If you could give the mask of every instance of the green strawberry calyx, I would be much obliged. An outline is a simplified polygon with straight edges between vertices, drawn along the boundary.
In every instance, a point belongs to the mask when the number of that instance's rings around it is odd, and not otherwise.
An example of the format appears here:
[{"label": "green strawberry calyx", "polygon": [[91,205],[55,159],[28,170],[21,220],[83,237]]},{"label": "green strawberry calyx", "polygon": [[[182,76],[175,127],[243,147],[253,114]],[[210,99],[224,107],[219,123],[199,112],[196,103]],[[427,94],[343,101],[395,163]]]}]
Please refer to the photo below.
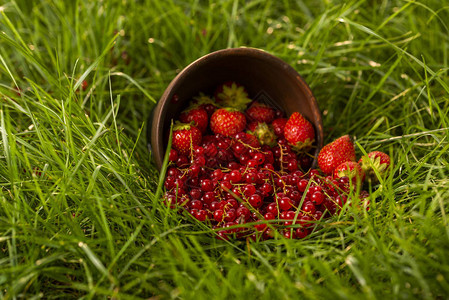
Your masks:
[{"label": "green strawberry calyx", "polygon": [[189,123],[183,123],[179,121],[176,121],[173,127],[173,131],[190,130],[192,125],[193,125],[193,122]]},{"label": "green strawberry calyx", "polygon": [[388,165],[387,163],[381,163],[381,157],[371,158],[367,156],[363,156],[361,160],[362,160],[361,166],[364,171],[372,169],[376,169],[379,173],[382,173],[387,169]]},{"label": "green strawberry calyx", "polygon": [[389,166],[389,163],[381,163],[381,157],[375,157],[362,156],[360,164],[362,169],[365,173],[368,180],[374,182],[379,182],[379,180],[377,177],[375,169],[382,177],[386,172],[386,170]]},{"label": "green strawberry calyx", "polygon": [[337,171],[338,177],[343,177],[345,176],[351,179],[357,176],[361,176],[360,175],[358,170],[354,168],[355,169],[351,169],[347,168],[349,169],[345,169],[339,170]]},{"label": "green strawberry calyx", "polygon": [[289,145],[293,148],[291,149],[298,154],[306,153],[307,152],[311,150],[314,146],[315,139],[310,139],[308,138],[304,141],[300,141],[295,144],[291,144]]},{"label": "green strawberry calyx", "polygon": [[224,110],[228,112],[241,112],[241,110],[237,108],[229,106],[221,108],[221,110]]},{"label": "green strawberry calyx", "polygon": [[235,83],[233,83],[229,86],[227,85],[223,85],[223,92],[218,93],[217,97],[221,100],[224,106],[231,107],[235,108],[242,111],[246,109],[247,105],[252,101],[248,96],[243,86],[239,86]]},{"label": "green strawberry calyx", "polygon": [[248,131],[248,133],[253,135],[256,136],[259,141],[261,145],[267,145],[272,147],[277,144],[276,143],[276,136],[273,130],[265,123],[259,123],[256,128],[252,131]]},{"label": "green strawberry calyx", "polygon": [[201,93],[197,96],[192,99],[196,100],[194,104],[192,107],[196,107],[200,106],[204,104],[212,104],[216,106],[216,104],[210,96],[203,94],[205,93],[199,92]]}]

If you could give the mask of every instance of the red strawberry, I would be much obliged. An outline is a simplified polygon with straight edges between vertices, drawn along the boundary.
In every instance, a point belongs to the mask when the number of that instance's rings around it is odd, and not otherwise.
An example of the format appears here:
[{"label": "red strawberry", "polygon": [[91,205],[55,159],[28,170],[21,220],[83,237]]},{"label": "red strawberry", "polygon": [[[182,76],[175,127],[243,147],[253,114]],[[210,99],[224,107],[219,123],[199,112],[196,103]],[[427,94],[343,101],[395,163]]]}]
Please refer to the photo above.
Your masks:
[{"label": "red strawberry", "polygon": [[184,123],[189,123],[193,122],[196,127],[204,134],[206,130],[209,122],[208,114],[205,109],[204,109],[200,107],[194,107],[181,112],[181,113],[179,117],[180,121]]},{"label": "red strawberry", "polygon": [[318,165],[322,172],[326,174],[332,174],[335,168],[341,164],[348,161],[356,161],[355,147],[349,135],[345,135],[324,146],[321,150],[318,156]]},{"label": "red strawberry", "polygon": [[298,152],[302,152],[309,149],[314,141],[315,137],[314,126],[308,121],[298,112],[294,112],[287,121],[284,128],[284,135],[286,140],[292,145],[294,150]]},{"label": "red strawberry", "polygon": [[249,119],[252,120],[259,122],[271,123],[274,119],[275,115],[275,113],[274,109],[267,105],[256,101],[255,103],[254,101],[246,111],[246,113]]},{"label": "red strawberry", "polygon": [[364,156],[360,158],[359,163],[364,171],[369,181],[378,182],[378,179],[375,171],[376,169],[381,176],[385,174],[388,169],[390,165],[390,159],[389,155],[383,152],[379,151],[373,151]]},{"label": "red strawberry", "polygon": [[365,174],[361,166],[357,162],[353,161],[346,161],[339,165],[334,169],[333,174],[334,178],[347,177],[351,180],[352,180],[354,184],[359,183],[363,183],[365,179]]},{"label": "red strawberry", "polygon": [[252,100],[248,98],[248,94],[245,88],[241,85],[231,81],[230,82],[226,82],[218,87],[215,92],[215,98],[222,106],[235,108],[241,110],[241,111],[245,110],[247,106]]},{"label": "red strawberry", "polygon": [[287,122],[287,119],[285,118],[278,118],[274,120],[273,121],[271,124],[273,128],[275,134],[280,138],[284,138],[284,128]]},{"label": "red strawberry", "polygon": [[182,155],[188,155],[193,151],[193,147],[201,143],[202,135],[200,130],[196,127],[189,124],[181,123],[177,122],[174,127],[173,130],[172,146]]},{"label": "red strawberry", "polygon": [[246,117],[242,112],[235,109],[229,108],[222,108],[215,111],[212,115],[210,121],[210,127],[212,131],[216,134],[220,134],[224,136],[231,136],[235,134],[244,130],[246,126]]}]

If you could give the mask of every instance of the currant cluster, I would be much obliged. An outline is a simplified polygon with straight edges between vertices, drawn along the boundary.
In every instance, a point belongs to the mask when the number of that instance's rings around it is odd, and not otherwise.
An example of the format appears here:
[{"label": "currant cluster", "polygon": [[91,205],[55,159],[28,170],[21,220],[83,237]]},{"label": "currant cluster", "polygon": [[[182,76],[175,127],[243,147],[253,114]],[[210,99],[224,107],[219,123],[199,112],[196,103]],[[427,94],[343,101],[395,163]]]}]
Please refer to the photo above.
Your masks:
[{"label": "currant cluster", "polygon": [[[321,219],[329,217],[339,212],[348,199],[349,190],[354,187],[354,182],[345,176],[339,177],[323,174],[318,169],[310,169],[312,160],[310,154],[303,150],[313,142],[314,134],[312,126],[305,125],[307,133],[298,137],[289,132],[300,132],[291,128],[299,122],[301,127],[306,121],[296,113],[287,120],[283,117],[283,113],[265,105],[257,104],[256,110],[252,105],[244,111],[244,126],[238,125],[240,130],[235,130],[234,125],[242,123],[236,121],[229,124],[213,116],[222,113],[219,108],[210,102],[200,104],[188,110],[187,114],[194,111],[193,124],[203,124],[203,119],[209,120],[202,126],[198,126],[198,133],[192,131],[195,127],[178,124],[175,147],[170,150],[167,174],[164,184],[166,191],[164,198],[165,204],[172,208],[187,212],[196,219],[207,224],[216,230],[219,238],[226,239],[233,237],[240,238],[247,237],[268,239],[274,237],[276,230],[287,238],[305,238]],[[358,194],[362,200],[368,198],[368,192],[363,191]],[[204,109],[204,117],[200,117],[198,109]],[[188,120],[183,112],[180,119]]]},{"label": "currant cluster", "polygon": [[[300,165],[297,156],[284,139],[280,139],[275,147],[261,146],[247,133],[241,132],[232,137],[225,137],[218,135],[206,136],[202,144],[192,149],[191,159],[184,155],[179,155],[175,149],[171,149],[169,159],[172,165],[168,169],[165,184],[166,191],[165,198],[166,204],[173,208],[181,207],[199,221],[206,222],[215,228],[223,228],[217,233],[224,238],[235,233],[238,237],[249,236],[256,232],[262,233],[264,238],[273,237],[275,228],[279,228],[286,238],[305,238],[318,220],[336,214],[346,202],[348,193],[352,184],[347,177],[335,178],[328,176],[323,177],[316,168],[305,173],[300,169],[307,169],[309,162],[304,166]],[[369,195],[363,190],[359,197],[365,198]],[[235,226],[252,222],[250,226]],[[295,223],[294,230],[289,230]]]}]

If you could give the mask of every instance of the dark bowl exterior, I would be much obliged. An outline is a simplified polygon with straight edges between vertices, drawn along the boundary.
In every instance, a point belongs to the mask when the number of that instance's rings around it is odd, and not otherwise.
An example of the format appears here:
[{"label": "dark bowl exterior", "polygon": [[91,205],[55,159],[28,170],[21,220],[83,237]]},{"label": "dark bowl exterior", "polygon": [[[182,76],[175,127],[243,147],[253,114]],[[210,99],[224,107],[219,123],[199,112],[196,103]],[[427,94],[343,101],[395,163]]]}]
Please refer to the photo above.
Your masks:
[{"label": "dark bowl exterior", "polygon": [[180,72],[172,81],[153,110],[149,124],[151,128],[149,132],[150,148],[157,167],[161,168],[165,154],[171,122],[176,119],[192,98],[201,92],[212,95],[215,88],[224,82],[232,80],[241,84],[247,89],[250,98],[269,103],[285,112],[288,116],[296,110],[304,116],[314,125],[316,136],[316,147],[313,153],[314,157],[312,167],[315,167],[318,154],[323,145],[323,130],[322,119],[317,102],[309,87],[297,72],[289,65],[280,59],[262,50],[251,48],[231,48],[217,51],[204,56],[193,62]]}]

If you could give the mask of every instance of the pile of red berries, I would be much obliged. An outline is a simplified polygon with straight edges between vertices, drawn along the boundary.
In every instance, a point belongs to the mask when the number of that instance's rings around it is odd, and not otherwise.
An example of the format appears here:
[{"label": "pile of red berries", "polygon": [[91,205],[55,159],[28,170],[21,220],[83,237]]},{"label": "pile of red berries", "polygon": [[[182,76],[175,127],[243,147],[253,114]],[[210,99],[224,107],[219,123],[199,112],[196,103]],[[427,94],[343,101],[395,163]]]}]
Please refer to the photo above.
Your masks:
[{"label": "pile of red berries", "polygon": [[167,205],[182,212],[187,212],[196,219],[214,228],[218,237],[225,239],[232,237],[272,238],[276,231],[288,238],[305,238],[320,220],[338,213],[348,200],[351,189],[358,190],[358,203],[369,204],[368,193],[361,188],[364,178],[360,175],[380,161],[366,159],[363,169],[356,166],[354,145],[349,136],[344,136],[327,145],[320,151],[318,162],[320,169],[310,169],[311,159],[310,151],[314,148],[315,132],[310,122],[297,112],[286,118],[283,113],[266,104],[251,100],[244,87],[234,82],[228,82],[218,87],[213,97],[202,94],[192,100],[189,107],[181,113],[173,129],[172,148],[169,155],[169,164],[164,184],[166,189],[164,200]]}]

